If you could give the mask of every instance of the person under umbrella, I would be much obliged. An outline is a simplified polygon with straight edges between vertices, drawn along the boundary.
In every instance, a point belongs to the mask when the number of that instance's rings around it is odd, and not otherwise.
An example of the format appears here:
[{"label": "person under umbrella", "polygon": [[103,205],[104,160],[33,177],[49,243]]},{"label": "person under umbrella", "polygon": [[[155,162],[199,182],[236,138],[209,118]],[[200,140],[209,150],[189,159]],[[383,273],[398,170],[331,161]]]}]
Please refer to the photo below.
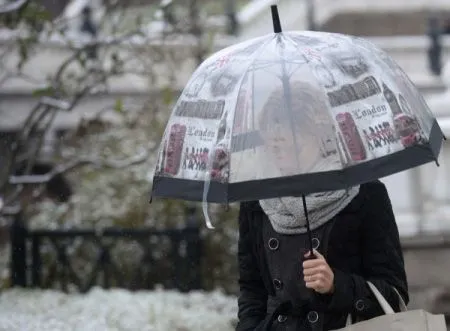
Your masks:
[{"label": "person under umbrella", "polygon": [[[240,289],[237,331],[250,330],[278,330],[280,326],[285,330],[331,330],[345,327],[349,314],[354,320],[362,320],[382,315],[383,311],[368,287],[366,281],[371,281],[398,312],[400,303],[396,290],[407,304],[409,300],[406,275],[397,226],[386,187],[379,180],[342,190],[310,194],[306,196],[307,209],[302,208],[302,197],[285,197],[240,203],[238,256],[239,264],[239,283]],[[261,113],[260,122],[261,135],[265,140],[264,155],[268,172],[274,176],[321,171],[326,171],[329,166],[327,159],[334,159],[333,151],[324,152],[322,142],[315,133],[322,128],[333,125],[330,117],[327,121],[326,104],[321,93],[310,86],[294,82],[290,85],[294,91],[290,107],[294,124],[283,110],[287,108],[282,88],[276,90],[269,97]],[[312,236],[315,259],[310,258],[308,233]],[[294,140],[301,141],[303,146],[309,146],[295,151]],[[295,126],[296,137],[291,136],[291,123]],[[309,217],[309,232],[305,217]],[[291,148],[286,148],[286,144],[291,144]]]},{"label": "person under umbrella", "polygon": [[[395,62],[381,49],[361,38],[322,32],[282,32],[275,4],[272,8],[274,33],[223,49],[206,60],[195,72],[175,105],[162,139],[153,179],[152,196],[202,202],[206,222],[209,228],[208,203],[241,202],[239,222],[239,248],[240,286],[238,330],[329,330],[404,308],[409,299],[399,235],[387,190],[378,179],[431,162],[437,163],[444,136],[437,121],[418,90]],[[206,164],[193,170],[183,166],[191,158]],[[377,297],[388,299],[382,306],[393,306],[382,310]],[[217,84],[217,77],[226,77],[225,84]]]}]

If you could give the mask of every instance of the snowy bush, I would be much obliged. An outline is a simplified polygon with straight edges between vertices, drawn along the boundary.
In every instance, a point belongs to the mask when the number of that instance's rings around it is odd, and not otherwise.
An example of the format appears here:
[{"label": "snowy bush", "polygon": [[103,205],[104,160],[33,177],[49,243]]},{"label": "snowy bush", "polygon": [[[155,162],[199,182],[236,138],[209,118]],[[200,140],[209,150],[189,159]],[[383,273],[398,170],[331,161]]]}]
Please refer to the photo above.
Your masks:
[{"label": "snowy bush", "polygon": [[188,294],[183,294],[173,291],[131,292],[117,289],[107,291],[97,288],[84,295],[70,295],[54,291],[28,290],[14,289],[3,292],[0,297],[0,331],[25,331],[29,330],[54,331],[154,331],[188,331],[193,330],[229,331],[234,330],[237,314],[237,302],[235,297],[225,295],[218,291],[208,293],[204,292],[192,292]]},{"label": "snowy bush", "polygon": [[[186,70],[185,60],[194,58],[200,62],[207,54],[214,36],[201,25],[197,4],[194,0],[187,26],[184,17],[179,23],[184,28],[173,35],[165,33],[161,41],[179,37],[179,33],[191,35],[190,26],[195,27],[196,43],[188,48],[165,47],[146,41],[143,26],[138,18],[129,33],[111,32],[111,37],[92,40],[95,46],[82,40],[72,43],[72,39],[46,14],[43,20],[44,7],[34,4],[15,14],[8,27],[12,29],[24,26],[28,37],[24,40],[18,35],[10,44],[8,55],[19,62],[17,66],[11,64],[11,76],[26,77],[31,61],[41,48],[40,41],[47,39],[36,32],[43,31],[50,36],[58,32],[58,57],[61,61],[45,70],[33,93],[40,106],[28,114],[27,128],[21,128],[20,143],[21,153],[13,153],[7,147],[2,155],[8,155],[13,166],[23,154],[30,166],[44,154],[43,144],[33,144],[34,137],[52,137],[51,151],[46,149],[45,160],[56,167],[72,183],[74,193],[68,202],[63,203],[43,194],[48,176],[39,176],[47,179],[38,181],[29,179],[29,169],[20,175],[0,174],[0,196],[12,206],[20,207],[29,229],[94,228],[99,231],[111,226],[129,228],[151,227],[170,228],[183,226],[186,220],[186,203],[172,200],[155,200],[152,205],[148,204],[157,147],[176,96],[173,87],[177,86],[180,70]],[[204,267],[205,285],[207,289],[222,287],[231,292],[236,285],[236,234],[235,209],[226,214],[221,207],[211,211],[216,227],[216,231],[205,231]],[[88,109],[87,105],[83,114],[91,119],[80,126],[72,124],[73,132],[67,132],[68,126],[54,132],[57,114],[80,108],[83,102],[96,96],[109,102],[98,109]],[[136,86],[148,86],[148,94],[137,88],[129,96],[115,85],[120,81],[127,82],[129,75],[136,78]],[[120,256],[122,263],[138,253],[135,248]],[[8,283],[0,273],[0,282],[3,288]],[[75,264],[81,260],[80,253],[75,256]],[[126,86],[125,91],[132,91],[133,86]],[[107,6],[119,10],[124,6]],[[143,42],[137,48],[136,38]],[[120,267],[126,273],[126,262]],[[184,6],[184,1],[179,1],[177,6]],[[0,265],[9,262],[0,260]],[[113,94],[119,99],[113,101]]]}]

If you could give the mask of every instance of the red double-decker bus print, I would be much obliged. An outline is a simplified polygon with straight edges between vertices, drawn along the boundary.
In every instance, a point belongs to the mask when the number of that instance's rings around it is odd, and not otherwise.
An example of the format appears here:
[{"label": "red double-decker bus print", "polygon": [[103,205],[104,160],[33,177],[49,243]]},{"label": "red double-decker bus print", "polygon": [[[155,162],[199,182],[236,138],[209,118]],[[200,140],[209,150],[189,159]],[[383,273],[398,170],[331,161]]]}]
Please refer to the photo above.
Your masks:
[{"label": "red double-decker bus print", "polygon": [[417,120],[412,116],[404,113],[394,116],[394,124],[395,130],[399,137],[404,148],[406,148],[419,143],[422,137],[420,132],[421,130],[420,126]]}]

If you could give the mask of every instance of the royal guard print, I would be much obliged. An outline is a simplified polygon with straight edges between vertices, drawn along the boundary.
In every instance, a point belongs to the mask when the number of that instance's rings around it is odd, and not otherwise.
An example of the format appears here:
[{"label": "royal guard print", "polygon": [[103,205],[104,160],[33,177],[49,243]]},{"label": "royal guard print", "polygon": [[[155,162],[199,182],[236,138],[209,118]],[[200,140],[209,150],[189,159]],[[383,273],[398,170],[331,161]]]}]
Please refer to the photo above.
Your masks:
[{"label": "royal guard print", "polygon": [[367,157],[366,151],[363,142],[356,125],[354,120],[352,116],[348,111],[344,113],[340,113],[336,116],[336,120],[342,133],[344,139],[345,145],[350,153],[351,159],[353,161],[364,161]]},{"label": "royal guard print", "polygon": [[385,121],[383,123],[375,124],[370,126],[366,129],[363,129],[362,131],[369,151],[373,151],[373,150],[394,144],[399,140],[393,128],[389,122]]},{"label": "royal guard print", "polygon": [[207,164],[209,156],[209,149],[205,147],[201,148],[190,147],[186,147],[184,156],[183,160],[182,169],[185,170],[206,171],[207,167]]}]

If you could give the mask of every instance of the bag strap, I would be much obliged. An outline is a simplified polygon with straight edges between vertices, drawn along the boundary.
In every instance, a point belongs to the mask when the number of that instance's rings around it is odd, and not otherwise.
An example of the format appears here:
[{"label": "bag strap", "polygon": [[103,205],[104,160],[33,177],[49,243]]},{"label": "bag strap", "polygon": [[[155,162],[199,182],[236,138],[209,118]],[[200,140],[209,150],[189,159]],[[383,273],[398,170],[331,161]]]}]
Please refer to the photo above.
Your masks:
[{"label": "bag strap", "polygon": [[[395,312],[391,305],[388,302],[381,293],[372,282],[368,281],[366,281],[371,291],[374,295],[380,305],[382,309],[385,314],[395,314]],[[401,312],[405,312],[407,311],[407,307],[403,299],[396,288],[394,286],[393,289],[398,296],[399,300],[399,304],[400,310]],[[352,320],[351,315],[350,313],[347,317],[346,323],[346,327],[352,325]]]},{"label": "bag strap", "polygon": [[[393,309],[384,297],[376,287],[374,284],[369,281],[366,282],[383,310],[385,314],[394,314],[395,312]],[[400,312],[404,312],[408,310],[405,303],[403,299],[396,288],[393,288],[399,299]]]},{"label": "bag strap", "polygon": [[399,307],[401,312],[406,312],[408,310],[407,307],[407,306],[404,300],[396,288],[394,287],[393,289],[397,294],[399,298]]}]

